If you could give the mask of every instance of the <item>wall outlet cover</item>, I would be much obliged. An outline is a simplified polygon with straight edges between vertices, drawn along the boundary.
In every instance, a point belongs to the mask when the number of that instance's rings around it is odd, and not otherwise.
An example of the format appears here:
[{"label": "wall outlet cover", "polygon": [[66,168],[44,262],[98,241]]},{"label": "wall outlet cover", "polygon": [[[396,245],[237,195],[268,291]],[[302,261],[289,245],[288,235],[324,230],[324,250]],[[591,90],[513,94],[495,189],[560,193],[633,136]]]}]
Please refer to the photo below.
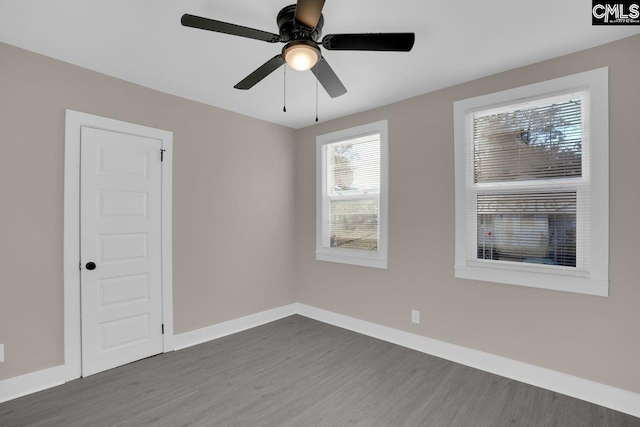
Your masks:
[{"label": "wall outlet cover", "polygon": [[418,310],[412,310],[411,315],[411,319],[413,323],[420,324],[420,311]]}]

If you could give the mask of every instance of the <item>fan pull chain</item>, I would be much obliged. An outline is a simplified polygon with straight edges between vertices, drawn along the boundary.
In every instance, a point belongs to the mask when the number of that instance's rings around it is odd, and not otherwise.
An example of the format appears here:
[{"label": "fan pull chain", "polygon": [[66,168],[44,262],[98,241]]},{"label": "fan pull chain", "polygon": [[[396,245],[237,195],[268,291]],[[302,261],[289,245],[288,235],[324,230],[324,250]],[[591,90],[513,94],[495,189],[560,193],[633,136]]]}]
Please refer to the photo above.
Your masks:
[{"label": "fan pull chain", "polygon": [[284,64],[284,77],[283,86],[284,90],[283,99],[283,112],[287,113],[286,112],[286,72],[287,66],[288,65]]},{"label": "fan pull chain", "polygon": [[315,122],[318,122],[318,82],[319,78],[318,74],[319,72],[318,65],[319,61],[315,64],[316,70],[316,113]]}]

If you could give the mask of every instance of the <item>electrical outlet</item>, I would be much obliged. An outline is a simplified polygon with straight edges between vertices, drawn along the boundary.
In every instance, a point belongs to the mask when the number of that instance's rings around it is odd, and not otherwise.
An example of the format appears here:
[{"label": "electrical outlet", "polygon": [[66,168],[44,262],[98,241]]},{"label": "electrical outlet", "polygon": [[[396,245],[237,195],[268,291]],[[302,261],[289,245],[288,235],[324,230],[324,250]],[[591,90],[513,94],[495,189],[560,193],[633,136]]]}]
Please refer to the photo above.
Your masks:
[{"label": "electrical outlet", "polygon": [[4,344],[0,344],[0,363],[4,361]]},{"label": "electrical outlet", "polygon": [[420,311],[418,310],[412,310],[411,315],[411,320],[413,323],[420,324]]}]

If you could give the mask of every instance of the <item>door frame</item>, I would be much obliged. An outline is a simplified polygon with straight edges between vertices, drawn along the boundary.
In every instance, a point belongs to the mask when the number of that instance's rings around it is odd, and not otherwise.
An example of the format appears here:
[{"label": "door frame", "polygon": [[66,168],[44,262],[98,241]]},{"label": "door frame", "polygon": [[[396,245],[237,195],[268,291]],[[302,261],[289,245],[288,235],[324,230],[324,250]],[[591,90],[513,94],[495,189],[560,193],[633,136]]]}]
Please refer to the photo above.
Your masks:
[{"label": "door frame", "polygon": [[65,125],[64,213],[64,259],[63,263],[64,275],[64,353],[65,381],[82,377],[81,343],[80,256],[80,159],[81,127],[88,127],[160,140],[164,152],[161,179],[161,241],[162,317],[164,326],[163,345],[163,352],[174,351],[173,322],[172,276],[172,158],[173,136],[172,132],[93,115],[67,109]]}]

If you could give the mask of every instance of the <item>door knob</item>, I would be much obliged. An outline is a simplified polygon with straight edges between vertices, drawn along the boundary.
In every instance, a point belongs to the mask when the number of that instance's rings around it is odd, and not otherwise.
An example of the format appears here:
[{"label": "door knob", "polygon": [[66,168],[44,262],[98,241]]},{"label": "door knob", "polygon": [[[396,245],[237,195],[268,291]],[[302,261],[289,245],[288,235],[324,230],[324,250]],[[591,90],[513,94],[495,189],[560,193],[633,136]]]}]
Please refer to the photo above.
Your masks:
[{"label": "door knob", "polygon": [[86,265],[86,269],[89,270],[94,270],[96,268],[96,264],[93,262],[88,262]]}]

